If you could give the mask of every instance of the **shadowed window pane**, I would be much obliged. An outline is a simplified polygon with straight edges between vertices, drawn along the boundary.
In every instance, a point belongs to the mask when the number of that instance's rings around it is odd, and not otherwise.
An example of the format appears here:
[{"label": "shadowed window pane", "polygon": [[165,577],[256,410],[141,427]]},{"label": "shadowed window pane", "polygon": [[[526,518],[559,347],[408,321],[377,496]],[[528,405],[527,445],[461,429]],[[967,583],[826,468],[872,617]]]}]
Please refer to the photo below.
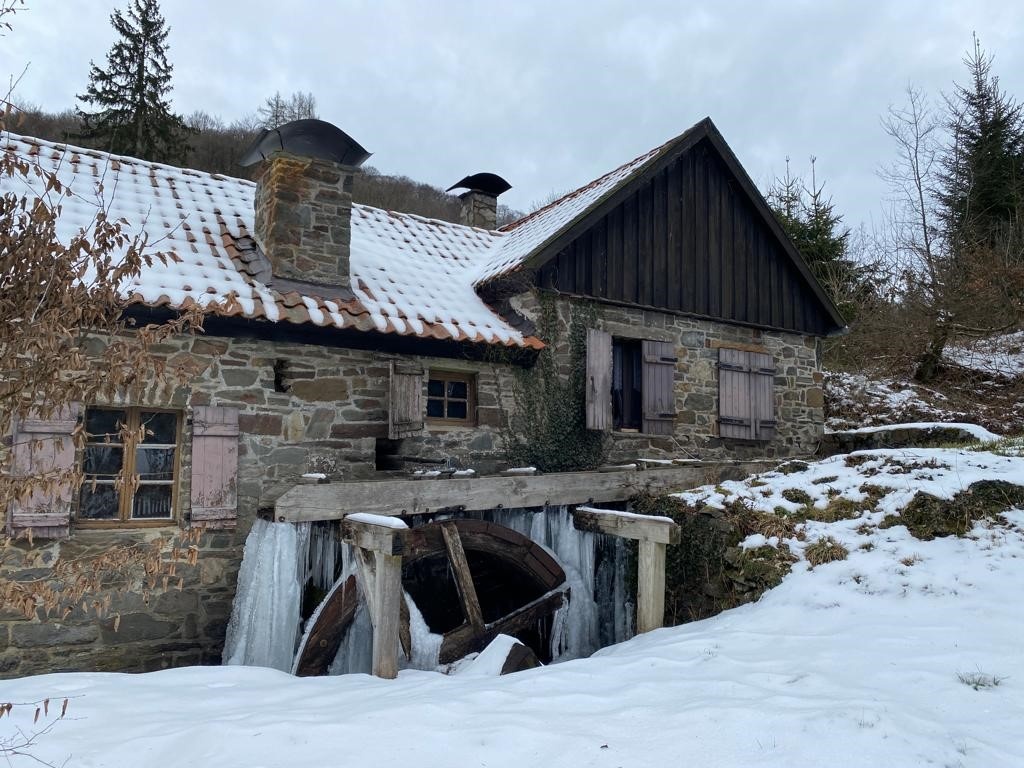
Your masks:
[{"label": "shadowed window pane", "polygon": [[430,417],[435,417],[440,418],[444,417],[444,401],[437,399],[428,399],[427,404],[427,415]]},{"label": "shadowed window pane", "polygon": [[467,399],[467,383],[463,381],[448,381],[448,397],[462,399]]},{"label": "shadowed window pane", "polygon": [[136,492],[132,512],[132,517],[138,519],[171,518],[171,485],[144,485],[139,487]]},{"label": "shadowed window pane", "polygon": [[97,484],[95,488],[87,482],[82,486],[80,494],[79,517],[83,519],[97,520],[118,519],[118,494],[112,485]]},{"label": "shadowed window pane", "polygon": [[142,411],[141,416],[141,422],[147,431],[143,443],[160,444],[172,444],[176,442],[177,434],[177,419],[174,413],[158,413]]},{"label": "shadowed window pane", "polygon": [[121,442],[120,431],[120,426],[126,423],[126,412],[122,410],[88,409],[86,415],[86,421],[85,428],[90,442],[112,442],[117,443]]},{"label": "shadowed window pane", "polygon": [[465,402],[455,401],[449,401],[448,406],[448,412],[447,414],[448,418],[457,419],[465,419],[467,412],[467,405]]},{"label": "shadowed window pane", "polygon": [[428,382],[428,396],[433,397],[442,397],[444,394],[444,384],[443,380],[431,379]]},{"label": "shadowed window pane", "polygon": [[135,470],[142,480],[172,480],[174,475],[175,449],[171,448],[139,448],[136,453],[136,466]]},{"label": "shadowed window pane", "polygon": [[113,478],[121,471],[123,459],[123,448],[114,446],[96,445],[90,445],[85,448],[83,460],[83,472],[87,475],[95,475],[107,478]]}]

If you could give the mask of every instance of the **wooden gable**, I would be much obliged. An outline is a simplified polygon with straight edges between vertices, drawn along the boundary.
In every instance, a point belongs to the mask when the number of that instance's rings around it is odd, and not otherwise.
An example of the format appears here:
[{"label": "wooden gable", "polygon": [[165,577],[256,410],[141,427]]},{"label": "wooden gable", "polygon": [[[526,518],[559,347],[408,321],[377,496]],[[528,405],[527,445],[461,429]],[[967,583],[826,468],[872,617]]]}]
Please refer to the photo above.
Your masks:
[{"label": "wooden gable", "polygon": [[539,286],[565,293],[762,327],[825,336],[845,327],[840,315],[816,281],[719,135],[707,133],[685,144],[607,199],[533,260]]}]

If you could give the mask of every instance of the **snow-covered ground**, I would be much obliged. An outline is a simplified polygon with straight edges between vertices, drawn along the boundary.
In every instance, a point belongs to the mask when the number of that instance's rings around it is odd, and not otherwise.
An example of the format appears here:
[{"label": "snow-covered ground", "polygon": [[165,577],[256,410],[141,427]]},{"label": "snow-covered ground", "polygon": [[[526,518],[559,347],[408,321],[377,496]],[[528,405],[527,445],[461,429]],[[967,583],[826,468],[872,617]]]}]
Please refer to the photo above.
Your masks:
[{"label": "snow-covered ground", "polygon": [[[878,523],[921,490],[946,498],[981,478],[1024,483],[1024,459],[977,451],[876,451],[849,462],[841,457],[687,494],[690,500],[714,504],[738,497],[763,510],[799,507],[782,493],[799,488],[820,506],[837,493],[858,502],[865,481],[890,491],[857,520],[805,524],[805,539],[787,541],[796,554],[826,534],[849,549],[849,558],[810,569],[802,559],[780,585],[757,602],[704,621],[657,631],[583,659],[504,677],[405,671],[393,682],[360,675],[299,679],[268,669],[234,667],[182,669],[143,675],[64,674],[0,682],[0,700],[23,702],[72,696],[66,715],[30,749],[38,759],[71,766],[348,766],[488,766],[701,766],[915,766],[1009,768],[1024,766],[1024,622],[1019,595],[1024,582],[1024,510],[1005,513],[1004,525],[978,524],[968,537],[919,541],[903,527],[878,528]],[[31,705],[0,720],[0,738],[33,729]],[[14,757],[13,766],[38,765],[30,758]]]},{"label": "snow-covered ground", "polygon": [[947,348],[944,354],[945,360],[967,369],[974,370],[992,376],[1011,378],[1024,376],[1024,330],[975,341],[970,345],[960,345]]}]

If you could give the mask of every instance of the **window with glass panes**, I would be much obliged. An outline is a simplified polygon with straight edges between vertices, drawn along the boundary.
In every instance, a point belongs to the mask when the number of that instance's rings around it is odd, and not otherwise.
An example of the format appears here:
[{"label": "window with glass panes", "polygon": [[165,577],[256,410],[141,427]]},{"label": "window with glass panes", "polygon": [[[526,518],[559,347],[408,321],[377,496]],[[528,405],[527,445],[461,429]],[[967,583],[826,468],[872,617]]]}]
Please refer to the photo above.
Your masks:
[{"label": "window with glass panes", "polygon": [[137,408],[87,408],[85,416],[86,439],[82,464],[84,479],[79,496],[77,518],[82,523],[138,523],[168,520],[174,517],[178,460],[180,419],[178,412]]},{"label": "window with glass panes", "polygon": [[431,371],[428,378],[427,397],[427,418],[434,422],[457,424],[471,424],[474,416],[473,397],[473,378],[471,374],[451,372]]}]

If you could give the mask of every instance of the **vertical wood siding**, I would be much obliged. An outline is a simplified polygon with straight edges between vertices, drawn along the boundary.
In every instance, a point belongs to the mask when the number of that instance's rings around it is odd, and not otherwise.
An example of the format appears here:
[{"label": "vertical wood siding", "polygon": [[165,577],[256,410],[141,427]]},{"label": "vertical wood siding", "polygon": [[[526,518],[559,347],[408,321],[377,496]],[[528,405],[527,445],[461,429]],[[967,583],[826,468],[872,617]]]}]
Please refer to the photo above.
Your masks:
[{"label": "vertical wood siding", "polygon": [[190,518],[193,523],[202,524],[209,528],[234,528],[237,520],[237,480],[239,435],[238,418],[239,410],[233,407],[194,406],[193,413],[192,468],[190,498],[191,505]]},{"label": "vertical wood siding", "polygon": [[812,291],[721,160],[702,141],[657,174],[542,267],[538,277],[541,286],[564,292],[811,334],[825,334],[832,324]]}]

